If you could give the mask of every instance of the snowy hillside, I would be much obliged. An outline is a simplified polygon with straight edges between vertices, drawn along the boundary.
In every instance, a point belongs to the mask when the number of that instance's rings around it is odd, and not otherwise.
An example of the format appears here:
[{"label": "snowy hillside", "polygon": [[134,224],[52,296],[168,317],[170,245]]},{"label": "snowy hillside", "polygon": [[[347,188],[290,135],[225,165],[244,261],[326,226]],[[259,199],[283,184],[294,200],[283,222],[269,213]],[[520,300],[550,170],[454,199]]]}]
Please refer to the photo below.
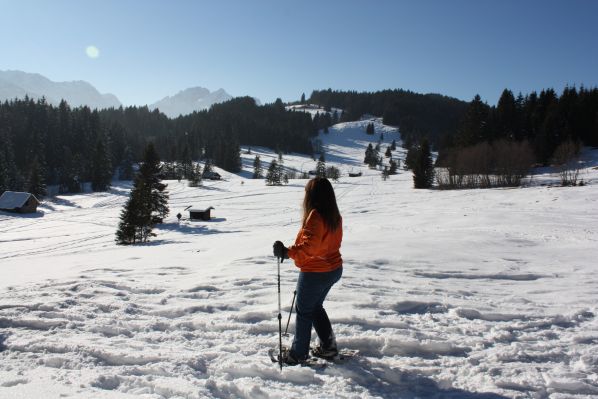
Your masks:
[{"label": "snowy hillside", "polygon": [[233,98],[223,89],[219,89],[213,92],[201,87],[195,87],[181,91],[173,96],[168,96],[159,101],[148,106],[150,110],[158,109],[163,113],[172,118],[178,117],[180,115],[186,115],[198,111],[210,108],[214,104],[224,102]]},{"label": "snowy hillside", "polygon": [[19,71],[0,71],[0,101],[11,100],[17,98],[21,99],[27,96],[34,99],[46,98],[47,102],[54,105],[58,105],[62,99],[66,100],[69,104],[74,107],[86,105],[92,108],[102,108],[119,107],[122,103],[112,94],[102,94],[90,84],[84,81],[58,82],[52,81],[41,75]]},{"label": "snowy hillside", "polygon": [[[266,165],[276,155],[258,147],[243,155],[243,172],[238,175],[223,173],[224,181],[206,181],[202,188],[189,188],[183,182],[169,181],[171,216],[156,230],[158,236],[148,244],[126,248],[114,245],[116,225],[130,186],[118,183],[109,193],[60,196],[41,207],[43,214],[27,217],[0,212],[0,397],[151,398],[295,398],[299,397],[382,398],[588,398],[598,396],[598,320],[596,259],[598,255],[598,150],[587,150],[582,175],[588,186],[566,188],[548,185],[558,177],[540,170],[531,188],[446,191],[413,190],[411,174],[403,171],[385,181],[362,164],[365,148],[384,134],[383,150],[399,133],[375,119],[375,136],[365,135],[367,120],[336,125],[320,137],[328,164],[336,164],[346,173],[334,186],[344,222],[344,276],[331,292],[325,304],[341,347],[359,350],[358,358],[320,370],[290,366],[281,371],[267,359],[267,351],[278,343],[276,263],[270,248],[277,238],[290,245],[298,229],[305,180],[293,180],[285,187],[267,187],[262,180],[248,179],[256,153]],[[286,323],[298,270],[287,260],[282,265],[283,318]],[[189,205],[215,208],[210,222],[176,221],[175,215]],[[315,168],[315,160],[297,154],[284,156],[284,167],[305,171]],[[349,171],[364,173],[360,178],[345,177]]]}]

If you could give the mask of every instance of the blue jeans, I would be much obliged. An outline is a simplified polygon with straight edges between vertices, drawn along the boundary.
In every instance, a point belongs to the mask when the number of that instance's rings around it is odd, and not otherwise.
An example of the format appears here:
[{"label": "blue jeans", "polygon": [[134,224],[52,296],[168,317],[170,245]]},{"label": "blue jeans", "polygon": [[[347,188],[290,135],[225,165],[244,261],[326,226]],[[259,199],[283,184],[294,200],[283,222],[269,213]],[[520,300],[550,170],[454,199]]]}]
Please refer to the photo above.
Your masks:
[{"label": "blue jeans", "polygon": [[322,305],[328,293],[334,284],[339,281],[342,275],[342,266],[335,270],[330,272],[300,272],[297,284],[296,317],[295,335],[291,349],[291,353],[297,360],[302,360],[308,357],[311,335],[312,324],[316,331],[322,346],[326,348],[331,346],[335,341],[331,325],[325,310]]}]

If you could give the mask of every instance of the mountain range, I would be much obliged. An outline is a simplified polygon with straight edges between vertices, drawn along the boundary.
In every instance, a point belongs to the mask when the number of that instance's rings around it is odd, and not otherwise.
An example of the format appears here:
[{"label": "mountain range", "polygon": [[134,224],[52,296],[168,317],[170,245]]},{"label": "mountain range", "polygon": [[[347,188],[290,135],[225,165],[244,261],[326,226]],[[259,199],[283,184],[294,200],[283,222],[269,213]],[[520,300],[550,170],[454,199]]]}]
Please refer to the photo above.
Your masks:
[{"label": "mountain range", "polygon": [[[66,100],[70,106],[75,107],[86,105],[93,109],[100,109],[113,107],[117,108],[123,105],[115,95],[108,93],[104,94],[99,92],[94,86],[85,81],[55,82],[39,74],[12,70],[7,71],[0,71],[0,101],[10,100],[27,96],[34,99],[45,97],[46,101],[53,105],[58,105],[62,99]],[[223,89],[219,89],[213,92],[201,87],[193,87],[181,91],[173,96],[168,96],[147,106],[152,110],[157,109],[172,118],[208,108],[213,104],[223,102],[234,98]]]},{"label": "mountain range", "polygon": [[212,104],[224,102],[234,98],[221,88],[211,93],[207,88],[198,87],[194,87],[181,91],[173,96],[168,96],[148,106],[150,110],[158,109],[170,118],[174,118],[180,115],[185,115],[196,111],[210,108]]},{"label": "mountain range", "polygon": [[54,82],[39,74],[19,71],[0,71],[0,101],[10,100],[27,96],[31,98],[38,99],[44,96],[49,104],[58,105],[63,98],[73,107],[87,105],[92,108],[103,108],[118,107],[122,105],[116,96],[112,94],[102,94],[94,87],[89,83],[84,81]]}]

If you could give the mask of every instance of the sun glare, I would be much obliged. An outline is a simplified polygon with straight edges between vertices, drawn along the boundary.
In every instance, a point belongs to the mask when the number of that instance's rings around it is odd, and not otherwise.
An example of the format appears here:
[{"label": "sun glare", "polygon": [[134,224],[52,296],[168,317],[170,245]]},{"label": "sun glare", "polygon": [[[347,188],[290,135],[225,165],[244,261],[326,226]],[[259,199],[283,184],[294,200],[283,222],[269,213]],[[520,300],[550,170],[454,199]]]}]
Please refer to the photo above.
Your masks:
[{"label": "sun glare", "polygon": [[100,53],[99,49],[95,46],[91,45],[87,47],[86,48],[86,53],[89,58],[95,59],[99,57]]}]

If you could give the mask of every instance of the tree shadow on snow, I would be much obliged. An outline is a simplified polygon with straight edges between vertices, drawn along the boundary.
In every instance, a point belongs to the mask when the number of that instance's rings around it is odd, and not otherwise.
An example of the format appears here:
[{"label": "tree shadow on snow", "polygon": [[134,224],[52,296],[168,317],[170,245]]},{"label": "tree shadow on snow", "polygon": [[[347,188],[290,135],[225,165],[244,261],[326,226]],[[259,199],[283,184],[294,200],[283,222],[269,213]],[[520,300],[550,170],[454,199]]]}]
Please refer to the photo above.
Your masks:
[{"label": "tree shadow on snow", "polygon": [[43,211],[39,210],[37,212],[33,213],[18,213],[14,212],[0,211],[0,215],[3,216],[15,218],[22,218],[35,219],[44,217],[45,213]]},{"label": "tree shadow on snow", "polygon": [[[202,235],[221,234],[225,234],[243,232],[242,230],[218,230],[199,223],[203,223],[201,222],[193,223],[195,222],[190,222],[180,223],[175,222],[171,223],[167,223],[161,224],[156,229],[162,230],[178,232],[185,234],[197,234]],[[217,222],[227,220],[223,218],[214,218],[210,222],[206,221],[205,223]]]}]

